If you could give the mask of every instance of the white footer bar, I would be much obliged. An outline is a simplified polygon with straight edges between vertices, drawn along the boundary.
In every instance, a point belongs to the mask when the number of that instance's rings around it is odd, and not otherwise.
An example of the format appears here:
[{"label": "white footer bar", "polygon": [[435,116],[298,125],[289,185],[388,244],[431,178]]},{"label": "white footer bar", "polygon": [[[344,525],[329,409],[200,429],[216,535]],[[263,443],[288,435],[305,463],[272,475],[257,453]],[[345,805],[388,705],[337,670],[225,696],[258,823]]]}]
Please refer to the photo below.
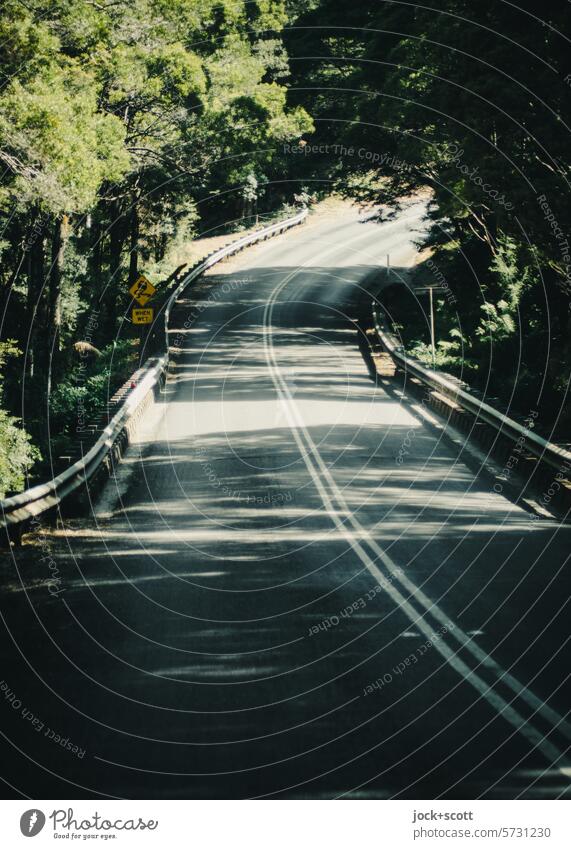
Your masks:
[{"label": "white footer bar", "polygon": [[571,846],[571,801],[385,801],[357,800],[345,801],[287,800],[257,801],[191,801],[151,800],[135,801],[50,800],[46,801],[0,801],[2,845],[8,847],[23,845],[95,845],[184,848],[220,849],[308,849],[322,847],[329,849],[352,849],[363,846],[367,849],[407,849],[411,847],[520,847],[567,849]]}]

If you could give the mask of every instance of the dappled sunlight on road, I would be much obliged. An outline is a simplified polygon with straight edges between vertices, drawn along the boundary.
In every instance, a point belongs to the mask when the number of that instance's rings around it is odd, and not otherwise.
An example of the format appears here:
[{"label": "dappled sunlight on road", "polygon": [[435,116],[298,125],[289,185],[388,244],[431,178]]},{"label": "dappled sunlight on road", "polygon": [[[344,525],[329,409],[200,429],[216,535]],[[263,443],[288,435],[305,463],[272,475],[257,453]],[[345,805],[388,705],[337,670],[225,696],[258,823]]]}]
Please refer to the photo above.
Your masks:
[{"label": "dappled sunlight on road", "polygon": [[[138,794],[190,795],[213,798],[263,794],[328,796],[365,784],[364,796],[513,792],[549,760],[531,744],[528,730],[536,721],[536,693],[556,711],[560,704],[550,667],[560,644],[560,575],[569,547],[552,521],[535,520],[464,461],[461,450],[413,399],[374,378],[360,318],[378,278],[378,262],[388,245],[379,243],[377,227],[352,218],[347,243],[335,232],[303,240],[299,253],[291,253],[288,240],[258,248],[246,275],[227,270],[201,282],[181,299],[171,317],[170,379],[94,507],[91,522],[77,522],[53,535],[62,596],[45,594],[45,564],[38,558],[27,567],[25,583],[11,582],[9,616],[22,617],[29,601],[35,614],[24,634],[50,686],[67,694],[66,718],[77,737],[88,722],[98,729],[94,773],[108,790],[129,785]],[[390,222],[387,240],[411,253],[410,226]],[[44,710],[58,716],[62,709],[56,696]],[[521,732],[513,726],[515,708],[525,719]],[[542,784],[551,793],[562,772]]]}]

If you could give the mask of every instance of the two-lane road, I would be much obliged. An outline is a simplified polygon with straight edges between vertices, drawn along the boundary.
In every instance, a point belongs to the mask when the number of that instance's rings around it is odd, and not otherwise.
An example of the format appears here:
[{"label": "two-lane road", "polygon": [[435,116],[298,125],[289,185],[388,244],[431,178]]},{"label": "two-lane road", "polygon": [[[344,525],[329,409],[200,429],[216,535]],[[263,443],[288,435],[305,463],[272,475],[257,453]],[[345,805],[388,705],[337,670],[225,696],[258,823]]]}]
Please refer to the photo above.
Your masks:
[{"label": "two-lane road", "polygon": [[0,701],[6,736],[2,744],[2,771],[16,792],[44,798],[102,796],[194,798],[291,797],[553,797],[569,794],[571,768],[566,657],[569,531],[551,520],[535,519],[493,489],[437,424],[426,421],[416,399],[403,397],[398,381],[375,382],[370,377],[356,320],[367,300],[372,271],[390,254],[395,267],[410,262],[423,208],[416,204],[388,225],[361,222],[352,211],[296,229],[219,267],[181,300],[172,319],[173,373],[161,407],[147,419],[116,481],[110,482],[95,508],[95,520],[68,536],[52,553],[61,571],[64,591],[55,599],[47,594],[40,567],[11,573],[2,597],[2,613],[18,649],[6,635],[2,677],[36,718],[86,751],[80,758],[26,721],[5,699]]}]

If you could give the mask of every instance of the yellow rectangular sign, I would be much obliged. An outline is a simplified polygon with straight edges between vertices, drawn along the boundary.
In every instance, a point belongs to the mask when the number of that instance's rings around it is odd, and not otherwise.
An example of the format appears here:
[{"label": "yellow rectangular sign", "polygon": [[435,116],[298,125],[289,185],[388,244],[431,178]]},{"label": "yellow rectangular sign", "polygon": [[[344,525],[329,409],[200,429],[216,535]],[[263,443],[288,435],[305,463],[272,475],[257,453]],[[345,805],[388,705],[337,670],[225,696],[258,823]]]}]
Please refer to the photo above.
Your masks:
[{"label": "yellow rectangular sign", "polygon": [[156,289],[153,285],[144,275],[140,275],[136,281],[132,285],[129,290],[129,292],[132,296],[141,306],[145,306],[145,305],[155,293]]},{"label": "yellow rectangular sign", "polygon": [[132,318],[133,324],[148,324],[152,323],[154,315],[154,310],[151,308],[133,308],[132,313]]}]

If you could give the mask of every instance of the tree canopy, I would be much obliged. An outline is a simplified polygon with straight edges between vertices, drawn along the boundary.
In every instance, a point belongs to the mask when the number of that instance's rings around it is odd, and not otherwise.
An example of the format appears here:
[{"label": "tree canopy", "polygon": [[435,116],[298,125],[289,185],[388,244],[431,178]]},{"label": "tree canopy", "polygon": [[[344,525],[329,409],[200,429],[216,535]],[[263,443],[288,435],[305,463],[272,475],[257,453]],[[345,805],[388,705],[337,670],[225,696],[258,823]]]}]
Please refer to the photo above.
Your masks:
[{"label": "tree canopy", "polygon": [[[399,2],[363,2],[348,10],[337,0],[325,0],[298,20],[286,39],[295,73],[292,89],[316,121],[316,133],[311,143],[330,142],[327,157],[306,162],[306,178],[320,180],[327,174],[341,192],[364,200],[392,205],[420,190],[429,191],[432,229],[426,246],[433,251],[432,263],[454,292],[454,308],[442,297],[439,303],[440,361],[482,387],[492,385],[496,394],[514,395],[522,408],[538,403],[550,419],[565,405],[571,361],[571,257],[569,249],[569,123],[571,95],[569,68],[570,12],[566,3],[525,1],[516,5],[507,2],[455,0],[418,6]],[[415,319],[413,302],[405,291],[387,293],[406,341],[422,353],[421,320]],[[336,141],[371,154],[360,158],[337,156],[330,143]],[[432,279],[425,263],[417,273],[423,282]],[[566,411],[561,421],[571,422],[571,415]]]},{"label": "tree canopy", "polygon": [[[103,351],[122,331],[128,284],[149,264],[160,278],[173,272],[167,254],[172,243],[253,213],[252,192],[264,211],[263,187],[273,182],[277,144],[285,139],[297,140],[313,126],[304,107],[287,104],[288,61],[281,34],[290,14],[283,0],[119,0],[96,2],[89,0],[5,0],[0,15],[2,89],[0,93],[0,163],[3,168],[0,207],[4,227],[0,248],[0,288],[10,317],[8,333],[22,350],[12,377],[7,374],[3,401],[9,410],[23,407],[19,393],[23,385],[26,424],[46,452],[49,440],[44,422],[50,405],[56,428],[63,428],[64,396],[77,397],[78,361],[75,345],[91,315],[98,315],[92,344]],[[268,212],[288,200],[284,190],[264,193]],[[94,361],[92,379],[104,367]]]},{"label": "tree canopy", "polygon": [[[123,346],[128,287],[143,269],[163,281],[174,274],[172,247],[201,233],[250,224],[301,197],[337,191],[390,214],[404,198],[423,192],[428,196],[431,228],[416,280],[444,280],[452,298],[437,298],[438,364],[523,406],[540,405],[548,419],[568,425],[571,417],[566,400],[571,362],[571,263],[568,202],[571,159],[568,146],[571,93],[569,8],[557,1],[442,0],[436,5],[367,0],[352,5],[330,0],[5,0],[0,11],[0,163],[4,172],[0,187],[0,288],[6,321],[2,338],[8,363],[0,400],[11,427],[19,428],[18,414],[46,457],[52,451],[45,423],[51,412],[56,429],[67,431],[74,399],[89,392],[103,404],[105,390],[129,370],[129,344]],[[392,287],[383,296],[405,343],[420,357],[429,358],[423,317],[405,289]],[[81,372],[76,346],[87,325],[95,351],[87,375]],[[287,150],[310,142],[324,153],[311,157],[287,155]],[[33,460],[25,433],[18,481]],[[363,155],[346,156],[343,148],[361,151]]]}]

